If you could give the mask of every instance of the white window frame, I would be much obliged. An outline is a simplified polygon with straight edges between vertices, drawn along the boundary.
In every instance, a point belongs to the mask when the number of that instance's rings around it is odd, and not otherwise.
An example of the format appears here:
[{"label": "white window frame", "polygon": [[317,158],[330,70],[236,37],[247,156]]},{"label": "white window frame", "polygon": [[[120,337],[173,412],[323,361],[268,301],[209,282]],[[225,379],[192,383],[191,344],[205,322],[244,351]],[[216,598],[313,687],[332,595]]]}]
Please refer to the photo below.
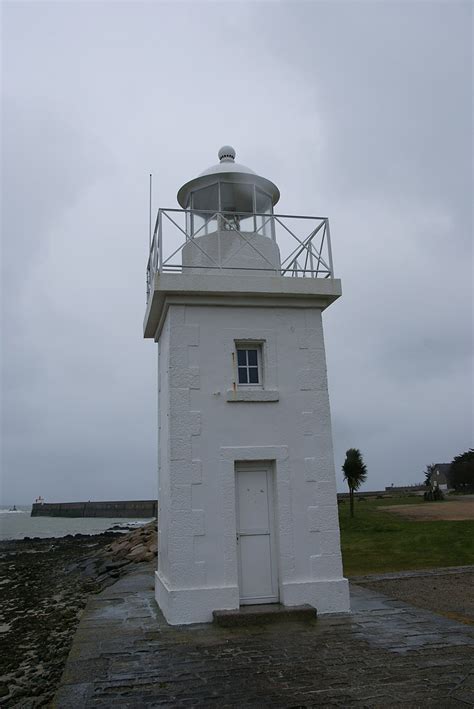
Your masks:
[{"label": "white window frame", "polygon": [[[264,389],[263,357],[263,349],[264,343],[261,341],[235,341],[235,378],[236,386],[240,389]],[[239,377],[238,350],[256,350],[257,354],[258,380],[260,380],[256,383],[240,383]],[[249,368],[247,363],[247,373]]]},{"label": "white window frame", "polygon": [[[242,327],[231,327],[223,330],[223,357],[225,358],[226,378],[228,385],[225,395],[226,402],[238,405],[249,403],[256,404],[278,402],[280,398],[278,389],[277,362],[276,333],[275,329],[269,329]],[[261,385],[238,385],[237,359],[236,350],[236,345],[241,346],[247,345],[254,346],[259,345],[261,349]]]}]

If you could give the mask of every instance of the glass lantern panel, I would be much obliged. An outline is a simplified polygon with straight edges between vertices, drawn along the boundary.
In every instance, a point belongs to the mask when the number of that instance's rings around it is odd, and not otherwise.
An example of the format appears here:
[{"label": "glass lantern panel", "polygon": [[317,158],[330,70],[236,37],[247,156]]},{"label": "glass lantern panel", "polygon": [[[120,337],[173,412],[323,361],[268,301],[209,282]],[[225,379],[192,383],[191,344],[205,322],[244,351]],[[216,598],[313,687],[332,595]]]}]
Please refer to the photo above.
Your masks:
[{"label": "glass lantern panel", "polygon": [[253,199],[253,185],[238,183],[232,183],[220,182],[221,196],[221,210],[224,212],[228,211],[232,212],[253,214],[254,210]]},{"label": "glass lantern panel", "polygon": [[192,235],[197,237],[217,231],[217,218],[215,213],[218,209],[218,183],[193,191],[191,195],[191,209],[193,210],[192,223]]},{"label": "glass lantern panel", "polygon": [[256,188],[256,212],[259,213],[272,214],[272,200],[270,196],[266,193],[262,191],[258,188]]},{"label": "glass lantern panel", "polygon": [[250,216],[245,217],[241,216],[240,219],[240,226],[239,230],[243,232],[247,232],[254,233],[255,231],[255,218],[253,214]]},{"label": "glass lantern panel", "polygon": [[189,235],[192,237],[198,237],[202,236],[206,233],[205,228],[207,215],[201,214],[197,212],[192,212],[190,219],[191,226],[191,230]]},{"label": "glass lantern panel", "polygon": [[269,217],[273,212],[272,199],[269,195],[257,188],[256,189],[256,212],[260,215],[256,217],[256,231],[260,234],[265,236],[272,237],[273,224],[273,220]]},{"label": "glass lantern panel", "polygon": [[240,231],[255,232],[254,219],[254,186],[242,183],[220,182],[221,210],[224,214],[223,225],[224,230],[235,229]]},{"label": "glass lantern panel", "polygon": [[191,209],[199,211],[218,211],[218,187],[217,183],[193,191],[191,195]]}]

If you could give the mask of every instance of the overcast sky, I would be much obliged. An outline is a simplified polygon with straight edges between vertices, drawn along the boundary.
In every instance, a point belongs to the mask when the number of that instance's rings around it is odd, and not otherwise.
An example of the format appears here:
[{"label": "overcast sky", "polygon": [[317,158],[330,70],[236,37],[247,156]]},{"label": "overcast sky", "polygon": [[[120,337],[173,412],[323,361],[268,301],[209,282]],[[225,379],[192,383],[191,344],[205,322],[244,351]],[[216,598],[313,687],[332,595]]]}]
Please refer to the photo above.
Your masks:
[{"label": "overcast sky", "polygon": [[470,2],[172,2],[3,2],[3,227],[3,345],[2,504],[27,503],[41,493],[48,501],[156,497],[156,343],[142,339],[148,230],[148,172],[154,173],[154,207],[176,207],[177,188],[216,161],[221,144],[233,144],[238,160],[278,184],[281,194],[279,213],[327,215],[330,219],[336,275],[342,278],[343,296],[324,315],[338,487],[343,490],[341,467],[347,447],[360,447],[368,467],[368,489],[420,481],[427,463],[448,461],[473,445],[473,373],[471,165],[472,6]]}]

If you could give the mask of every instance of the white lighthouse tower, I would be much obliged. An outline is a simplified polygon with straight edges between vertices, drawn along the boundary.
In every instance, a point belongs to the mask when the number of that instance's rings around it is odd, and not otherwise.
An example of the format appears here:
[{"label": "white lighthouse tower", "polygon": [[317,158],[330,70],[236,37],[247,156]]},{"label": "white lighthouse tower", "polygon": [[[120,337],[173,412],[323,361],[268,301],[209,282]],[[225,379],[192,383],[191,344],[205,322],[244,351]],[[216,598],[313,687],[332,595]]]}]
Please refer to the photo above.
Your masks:
[{"label": "white lighthouse tower", "polygon": [[320,217],[277,215],[273,210],[280,196],[276,185],[235,161],[235,151],[227,145],[219,151],[220,162],[186,184],[177,192],[181,209],[160,209],[151,246],[147,277],[147,307],[144,325],[145,338],[154,338],[159,348],[158,383],[159,416],[159,549],[155,597],[169,624],[212,621],[213,610],[238,609],[240,605],[278,603],[288,606],[311,604],[321,613],[349,611],[348,584],[342,573],[330,415],[321,312],[341,295],[340,282],[333,275],[328,219]]}]

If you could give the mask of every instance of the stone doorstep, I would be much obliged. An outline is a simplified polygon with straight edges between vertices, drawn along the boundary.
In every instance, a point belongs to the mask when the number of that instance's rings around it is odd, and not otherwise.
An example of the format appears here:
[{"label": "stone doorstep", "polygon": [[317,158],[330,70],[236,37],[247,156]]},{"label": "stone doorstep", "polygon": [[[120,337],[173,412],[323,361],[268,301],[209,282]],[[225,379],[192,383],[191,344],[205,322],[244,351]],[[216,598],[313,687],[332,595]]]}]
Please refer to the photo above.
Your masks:
[{"label": "stone doorstep", "polygon": [[296,606],[286,606],[276,603],[274,604],[246,605],[234,610],[217,610],[213,611],[213,619],[214,624],[224,627],[236,627],[259,624],[299,621],[314,621],[317,617],[317,610],[312,606],[308,604]]}]

